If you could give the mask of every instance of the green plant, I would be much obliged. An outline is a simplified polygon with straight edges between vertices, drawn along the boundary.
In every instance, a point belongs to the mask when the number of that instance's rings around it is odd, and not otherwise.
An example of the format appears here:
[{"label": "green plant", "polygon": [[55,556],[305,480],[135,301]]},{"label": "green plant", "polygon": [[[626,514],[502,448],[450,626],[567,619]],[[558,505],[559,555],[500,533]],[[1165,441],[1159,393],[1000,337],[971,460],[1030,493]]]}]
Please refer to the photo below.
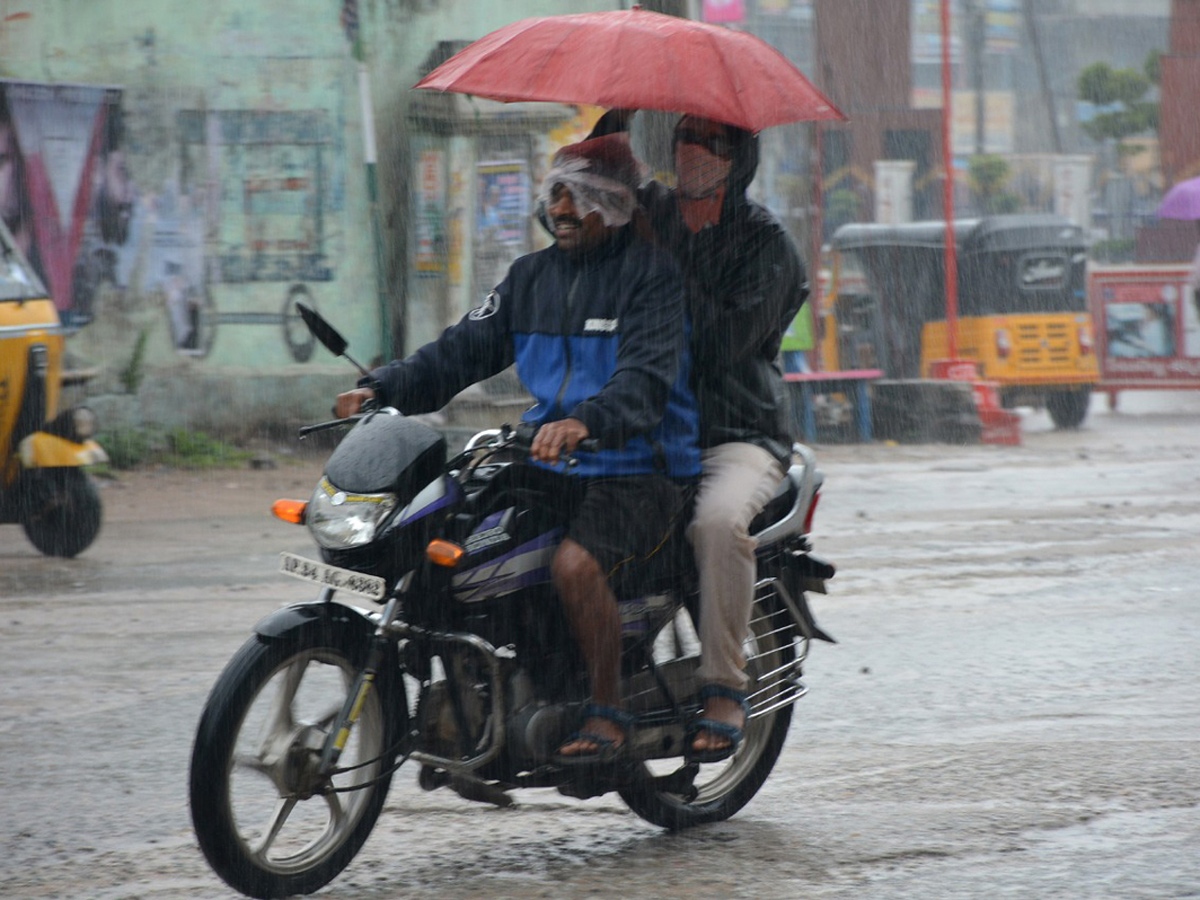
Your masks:
[{"label": "green plant", "polygon": [[1125,263],[1134,261],[1136,242],[1134,238],[1106,239],[1095,242],[1090,249],[1090,257],[1097,262],[1114,263]]},{"label": "green plant", "polygon": [[110,458],[109,467],[116,470],[132,469],[142,465],[164,465],[187,469],[204,469],[234,466],[246,461],[252,453],[210,436],[204,432],[178,428],[165,431],[160,428],[142,427],[118,429],[102,433],[96,438]]},{"label": "green plant", "polygon": [[832,190],[826,195],[826,218],[828,227],[831,231],[843,224],[860,221],[860,200],[856,192],[852,189],[843,187]]},{"label": "green plant", "polygon": [[177,428],[167,433],[168,461],[182,468],[200,469],[205,468],[217,468],[245,461],[253,455],[249,452],[241,450],[234,446],[212,437],[203,432]]},{"label": "green plant", "polygon": [[1020,197],[1006,188],[1011,175],[1009,164],[1003,157],[993,154],[982,154],[970,157],[968,164],[968,179],[983,212],[989,214],[1000,214],[1016,212],[1021,206]]},{"label": "green plant", "polygon": [[102,432],[97,435],[96,440],[103,447],[109,458],[109,466],[114,469],[131,469],[146,460],[151,450],[150,439],[145,429],[128,428]]},{"label": "green plant", "polygon": [[139,331],[129,363],[119,374],[120,381],[127,393],[136,394],[145,376],[144,365],[144,360],[149,333],[148,329],[143,328]]}]

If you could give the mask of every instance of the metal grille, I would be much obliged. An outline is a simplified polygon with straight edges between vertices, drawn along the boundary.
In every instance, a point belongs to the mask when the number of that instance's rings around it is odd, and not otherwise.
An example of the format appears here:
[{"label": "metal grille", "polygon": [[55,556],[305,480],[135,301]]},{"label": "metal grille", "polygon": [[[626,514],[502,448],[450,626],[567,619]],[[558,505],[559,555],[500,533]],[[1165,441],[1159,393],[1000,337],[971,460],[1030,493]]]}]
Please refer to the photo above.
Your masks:
[{"label": "metal grille", "polygon": [[[751,709],[751,718],[763,716],[804,696],[809,690],[801,680],[801,666],[807,655],[809,644],[786,611],[774,616],[767,615],[765,609],[782,609],[787,606],[776,597],[775,579],[765,579],[758,584],[750,635],[744,645],[747,661],[747,671],[753,675],[747,699]],[[667,684],[672,695],[683,701],[692,696],[697,687],[694,680],[700,650],[699,639],[690,616],[681,609],[673,621],[665,627],[654,642],[652,653],[660,678]],[[647,671],[630,678],[625,687],[625,699],[630,709],[643,714],[661,708],[664,696],[661,683]],[[790,645],[794,651],[794,658],[786,662],[782,648]]]},{"label": "metal grille", "polygon": [[[808,650],[808,639],[800,634],[791,618],[785,614],[770,616],[764,611],[779,608],[781,604],[776,601],[776,579],[765,579],[757,584],[755,615],[751,622],[751,635],[747,643],[747,669],[758,674],[750,686],[748,698],[752,718],[763,716],[804,696],[809,690],[801,680],[801,669]],[[795,650],[795,658],[787,662],[781,649],[791,644]]]},{"label": "metal grille", "polygon": [[1055,368],[1070,362],[1072,358],[1071,345],[1072,331],[1065,322],[1024,321],[1018,324],[1015,329],[1014,350],[1017,363],[1023,369]]}]

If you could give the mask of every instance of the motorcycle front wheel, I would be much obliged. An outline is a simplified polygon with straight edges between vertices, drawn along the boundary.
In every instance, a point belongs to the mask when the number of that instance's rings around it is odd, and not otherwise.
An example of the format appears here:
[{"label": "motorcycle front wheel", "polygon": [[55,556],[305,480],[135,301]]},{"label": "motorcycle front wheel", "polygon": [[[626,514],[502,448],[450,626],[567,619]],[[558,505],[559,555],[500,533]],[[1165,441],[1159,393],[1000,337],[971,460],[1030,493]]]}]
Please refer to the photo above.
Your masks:
[{"label": "motorcycle front wheel", "polygon": [[404,707],[403,687],[392,661],[376,679],[334,772],[329,776],[318,775],[322,749],[336,717],[355,682],[366,655],[366,642],[346,636],[340,640],[314,629],[291,640],[250,639],[232,659],[214,687],[198,727],[190,774],[190,800],[194,826],[200,846],[214,871],[233,888],[253,898],[277,898],[314,892],[335,878],[362,847],[386,800],[402,719],[393,712]]},{"label": "motorcycle front wheel", "polygon": [[[633,812],[648,822],[674,831],[728,819],[748,803],[763,785],[778,759],[789,730],[793,708],[789,702],[775,709],[753,714],[746,724],[743,740],[730,758],[721,762],[701,765],[695,780],[696,795],[692,797],[650,789],[645,782],[637,782],[619,790],[620,796]],[[771,611],[760,598],[755,604],[749,635],[744,646],[751,697],[778,697],[795,689],[782,681],[793,670],[796,656],[793,638],[795,633],[786,614],[779,610]],[[647,776],[659,775],[652,763],[647,765]],[[680,647],[681,655],[690,651],[688,647]]]}]

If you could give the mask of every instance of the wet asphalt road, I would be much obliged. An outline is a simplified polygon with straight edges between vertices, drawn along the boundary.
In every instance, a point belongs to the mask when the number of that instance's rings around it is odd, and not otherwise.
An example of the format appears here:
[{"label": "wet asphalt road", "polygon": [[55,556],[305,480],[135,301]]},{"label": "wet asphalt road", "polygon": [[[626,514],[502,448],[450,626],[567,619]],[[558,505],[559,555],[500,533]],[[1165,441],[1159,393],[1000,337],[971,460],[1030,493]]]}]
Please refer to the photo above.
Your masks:
[{"label": "wet asphalt road", "polygon": [[[780,764],[757,798],[732,821],[671,835],[638,820],[614,797],[578,803],[548,791],[526,792],[506,811],[473,804],[447,792],[422,793],[402,768],[379,824],[358,859],[320,896],[347,898],[641,897],[868,898],[1200,898],[1200,428],[1200,395],[1123,395],[1116,415],[1098,402],[1081,432],[1055,433],[1043,413],[1025,412],[1023,447],[817,447],[828,481],[817,516],[817,550],[840,566],[829,595],[812,601],[819,622],[841,642],[814,647],[808,669],[809,696],[801,701]],[[308,494],[320,461],[300,459],[267,472],[139,473],[105,486],[106,523],[99,542],[75,562],[42,559],[14,526],[0,526],[0,898],[230,898],[195,847],[186,805],[186,773],[195,724],[214,677],[260,616],[312,594],[305,586],[273,574],[279,550],[312,553],[306,535],[267,516],[270,499]]]}]

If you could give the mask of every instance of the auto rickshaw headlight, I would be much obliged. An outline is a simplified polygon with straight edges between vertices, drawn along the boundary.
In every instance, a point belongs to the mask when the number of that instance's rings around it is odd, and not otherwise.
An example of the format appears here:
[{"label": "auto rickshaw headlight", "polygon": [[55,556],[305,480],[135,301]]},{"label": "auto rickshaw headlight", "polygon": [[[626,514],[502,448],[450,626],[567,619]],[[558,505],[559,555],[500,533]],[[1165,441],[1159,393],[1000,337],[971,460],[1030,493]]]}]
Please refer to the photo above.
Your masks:
[{"label": "auto rickshaw headlight", "polygon": [[96,415],[90,408],[80,406],[72,409],[72,419],[74,431],[77,439],[81,441],[92,437],[98,432],[98,419]]},{"label": "auto rickshaw headlight", "polygon": [[98,419],[95,413],[87,407],[81,406],[62,411],[53,421],[46,424],[42,430],[46,432],[74,442],[80,443],[94,436],[98,429]]}]

